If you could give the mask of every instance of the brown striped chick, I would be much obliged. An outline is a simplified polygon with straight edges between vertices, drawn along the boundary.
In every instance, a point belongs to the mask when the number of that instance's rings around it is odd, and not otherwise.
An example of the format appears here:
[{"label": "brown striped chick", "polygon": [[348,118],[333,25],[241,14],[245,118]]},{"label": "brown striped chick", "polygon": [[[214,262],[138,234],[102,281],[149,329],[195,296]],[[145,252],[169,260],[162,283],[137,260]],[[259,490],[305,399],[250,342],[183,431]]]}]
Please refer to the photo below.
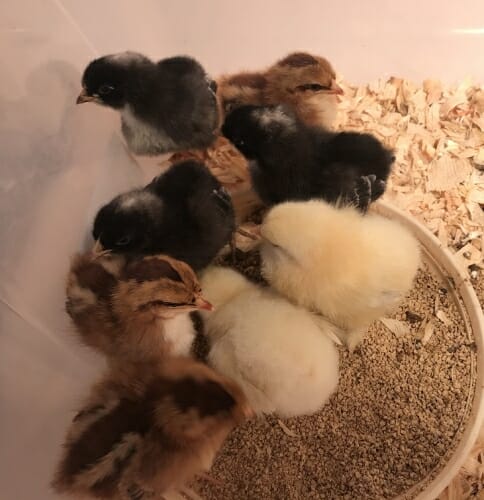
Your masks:
[{"label": "brown striped chick", "polygon": [[223,117],[235,108],[245,105],[264,105],[264,97],[263,92],[267,82],[263,73],[259,72],[242,72],[237,74],[222,76],[217,83],[217,92],[220,108],[220,114]]},{"label": "brown striped chick", "polygon": [[153,498],[181,488],[200,474],[207,472],[224,440],[234,427],[253,415],[242,392],[236,384],[205,365],[188,358],[168,358],[162,363],[130,363],[113,365],[101,382],[94,386],[87,402],[74,418],[67,434],[61,459],[52,482],[53,489],[60,494],[68,494],[76,498],[143,500]]},{"label": "brown striped chick", "polygon": [[290,106],[303,122],[312,126],[320,126],[326,128],[331,128],[336,120],[338,101],[337,95],[343,94],[343,90],[337,85],[335,72],[329,61],[324,58],[301,52],[297,52],[288,55],[269,68],[265,74],[266,85],[263,90],[263,100],[266,105],[275,105],[283,103]]},{"label": "brown striped chick", "polygon": [[148,359],[162,354],[189,355],[196,331],[188,313],[200,309],[211,309],[211,305],[203,299],[199,282],[194,272],[187,264],[164,255],[150,256],[128,260],[123,256],[103,253],[88,252],[74,257],[68,277],[66,309],[74,323],[83,343],[99,351],[109,357],[128,358],[133,360]]}]

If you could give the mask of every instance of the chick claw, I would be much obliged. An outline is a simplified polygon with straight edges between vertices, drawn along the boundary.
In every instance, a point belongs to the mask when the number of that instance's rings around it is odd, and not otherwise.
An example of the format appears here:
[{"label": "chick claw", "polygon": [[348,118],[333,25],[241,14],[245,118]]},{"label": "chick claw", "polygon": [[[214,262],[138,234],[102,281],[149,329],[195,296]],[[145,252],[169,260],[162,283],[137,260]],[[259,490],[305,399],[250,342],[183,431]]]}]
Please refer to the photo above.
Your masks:
[{"label": "chick claw", "polygon": [[223,188],[218,189],[214,189],[212,193],[221,203],[220,205],[224,210],[230,209],[232,204],[230,195],[225,188],[221,187]]},{"label": "chick claw", "polygon": [[384,193],[386,185],[385,181],[375,178],[377,177],[373,174],[366,176],[362,176],[357,180],[355,188],[353,192],[353,198],[352,200],[359,209],[365,213],[368,211],[370,203],[380,197]]}]

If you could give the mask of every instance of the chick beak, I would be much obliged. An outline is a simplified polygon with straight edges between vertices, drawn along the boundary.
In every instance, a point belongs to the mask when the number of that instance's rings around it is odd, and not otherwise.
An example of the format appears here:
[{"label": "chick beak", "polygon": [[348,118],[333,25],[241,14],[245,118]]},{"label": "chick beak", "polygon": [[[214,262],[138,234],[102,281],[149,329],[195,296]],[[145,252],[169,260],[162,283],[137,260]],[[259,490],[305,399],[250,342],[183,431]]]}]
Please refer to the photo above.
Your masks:
[{"label": "chick beak", "polygon": [[100,239],[97,239],[92,249],[92,252],[96,254],[101,253],[103,250],[102,243],[101,245]]},{"label": "chick beak", "polygon": [[203,297],[200,296],[196,298],[195,305],[197,309],[201,309],[209,311],[213,311],[214,310],[214,306],[203,298]]},{"label": "chick beak", "polygon": [[329,93],[339,95],[343,95],[344,93],[343,89],[337,84],[335,80],[333,80],[329,91],[327,92]]},{"label": "chick beak", "polygon": [[83,88],[76,101],[76,104],[80,104],[82,103],[95,101],[95,97],[93,96],[88,95],[86,90],[87,89]]},{"label": "chick beak", "polygon": [[250,406],[246,405],[245,404],[242,410],[243,414],[246,419],[252,419],[254,416],[255,418],[255,413],[253,409]]}]

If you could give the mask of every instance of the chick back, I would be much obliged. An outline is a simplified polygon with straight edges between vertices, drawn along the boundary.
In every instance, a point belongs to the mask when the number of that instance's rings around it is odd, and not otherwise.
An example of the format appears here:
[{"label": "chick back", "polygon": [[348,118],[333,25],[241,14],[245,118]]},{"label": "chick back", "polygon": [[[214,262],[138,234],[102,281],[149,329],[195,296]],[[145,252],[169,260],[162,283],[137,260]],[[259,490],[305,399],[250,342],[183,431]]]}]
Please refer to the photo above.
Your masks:
[{"label": "chick back", "polygon": [[195,60],[188,57],[179,56],[162,60],[157,63],[158,82],[162,82],[153,102],[144,110],[148,119],[154,125],[160,125],[177,145],[176,150],[207,147],[215,140],[215,131],[218,125],[218,113],[216,96],[214,90],[214,83],[206,73],[202,66]]},{"label": "chick back", "polygon": [[196,270],[203,268],[209,264],[225,244],[229,242],[235,227],[235,218],[233,206],[231,200],[218,181],[203,164],[193,161],[186,161],[172,166],[168,171],[157,179],[150,186],[164,201],[164,209],[158,225],[155,246],[157,241],[162,248],[158,249],[178,259],[186,262]]}]

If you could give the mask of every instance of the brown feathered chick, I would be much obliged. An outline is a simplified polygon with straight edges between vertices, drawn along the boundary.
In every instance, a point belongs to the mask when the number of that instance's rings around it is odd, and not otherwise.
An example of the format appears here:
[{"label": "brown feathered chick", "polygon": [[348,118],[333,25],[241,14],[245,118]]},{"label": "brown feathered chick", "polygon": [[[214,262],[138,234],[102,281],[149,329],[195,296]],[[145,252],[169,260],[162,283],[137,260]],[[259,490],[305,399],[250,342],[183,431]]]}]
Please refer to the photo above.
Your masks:
[{"label": "brown feathered chick", "polygon": [[336,118],[338,100],[336,95],[343,94],[342,89],[337,85],[335,72],[329,61],[321,57],[302,52],[297,52],[288,55],[269,68],[265,75],[266,84],[263,90],[263,100],[266,105],[288,104],[302,121],[309,125],[331,128]]},{"label": "brown feathered chick", "polygon": [[189,316],[190,312],[199,309],[211,309],[211,305],[203,299],[200,286],[195,273],[187,264],[164,255],[150,256],[128,260],[122,256],[103,253],[88,252],[74,257],[68,277],[66,309],[72,319],[83,342],[111,358],[149,359],[160,354],[188,355],[195,335],[195,330]]},{"label": "brown feathered chick", "polygon": [[142,500],[159,496],[184,485],[198,474],[208,471],[223,441],[232,429],[252,415],[245,397],[236,384],[220,375],[205,365],[186,358],[172,358],[157,364],[130,364],[114,367],[93,390],[89,399],[73,420],[64,445],[64,452],[51,486],[58,493],[66,493],[78,498],[125,499]]},{"label": "brown feathered chick", "polygon": [[222,116],[224,116],[235,108],[245,105],[264,105],[264,92],[267,82],[266,78],[262,72],[242,72],[234,75],[222,76],[217,83],[217,94],[221,109]]}]

